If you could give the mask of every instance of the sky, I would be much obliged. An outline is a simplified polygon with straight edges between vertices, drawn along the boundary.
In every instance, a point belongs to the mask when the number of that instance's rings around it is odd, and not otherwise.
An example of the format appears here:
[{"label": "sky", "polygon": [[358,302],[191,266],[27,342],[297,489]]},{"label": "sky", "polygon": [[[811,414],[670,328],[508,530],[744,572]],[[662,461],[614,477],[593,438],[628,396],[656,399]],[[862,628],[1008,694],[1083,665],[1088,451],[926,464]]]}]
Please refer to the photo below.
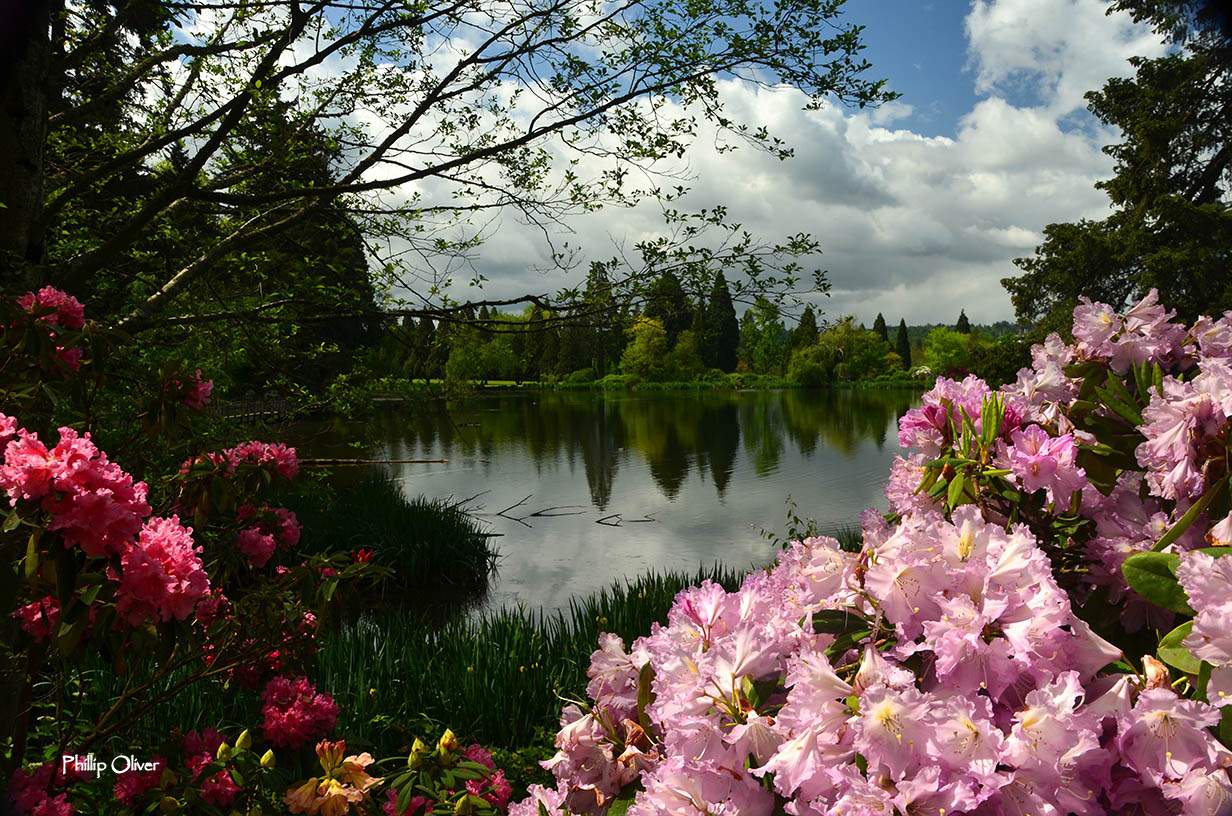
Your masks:
[{"label": "sky", "polygon": [[[1112,161],[1100,149],[1120,139],[1085,110],[1084,92],[1100,88],[1110,76],[1131,76],[1130,55],[1157,56],[1166,50],[1159,38],[1122,15],[1106,16],[1106,3],[1093,0],[847,0],[843,18],[863,26],[871,77],[884,79],[902,98],[875,110],[848,109],[836,102],[812,113],[801,110],[804,96],[791,89],[766,90],[724,81],[721,93],[730,112],[745,121],[764,124],[795,147],[795,158],[782,162],[747,148],[720,154],[704,129],[688,158],[691,191],[685,203],[695,208],[726,204],[732,218],[768,241],[807,231],[821,243],[823,254],[809,265],[825,269],[832,288],[829,296],[812,298],[826,321],[852,314],[867,326],[882,312],[888,324],[954,323],[961,308],[975,324],[1013,318],[1013,306],[999,280],[1019,273],[1011,259],[1032,255],[1048,223],[1107,217],[1108,201],[1093,183],[1112,176]],[[571,276],[536,271],[547,265],[548,251],[533,229],[508,219],[490,226],[488,242],[474,257],[474,269],[489,279],[481,293],[461,286],[453,291],[460,299],[554,292],[584,275],[585,265]],[[564,238],[586,258],[603,258],[663,229],[652,208],[629,210],[611,208],[567,220]]]}]

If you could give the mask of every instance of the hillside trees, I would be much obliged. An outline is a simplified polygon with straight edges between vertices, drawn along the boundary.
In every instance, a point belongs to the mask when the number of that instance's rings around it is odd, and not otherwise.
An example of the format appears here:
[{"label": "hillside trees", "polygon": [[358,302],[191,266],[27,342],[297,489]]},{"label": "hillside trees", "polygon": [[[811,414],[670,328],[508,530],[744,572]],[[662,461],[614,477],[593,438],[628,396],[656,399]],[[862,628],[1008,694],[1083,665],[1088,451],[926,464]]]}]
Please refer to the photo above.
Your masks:
[{"label": "hillside trees", "polygon": [[900,323],[896,334],[895,349],[901,360],[903,365],[906,369],[910,370],[912,366],[911,347],[906,324],[904,319],[900,319]]},{"label": "hillside trees", "polygon": [[[101,321],[137,333],[178,326],[177,343],[195,326],[263,323],[304,326],[373,312],[364,292],[356,301],[303,300],[315,283],[246,287],[241,298],[202,298],[217,275],[235,282],[300,248],[294,231],[327,228],[337,246],[311,247],[313,254],[362,247],[381,288],[396,287],[407,299],[397,312],[447,321],[459,318],[461,309],[444,295],[493,218],[506,211],[542,227],[571,212],[632,203],[659,192],[652,173],[666,158],[683,156],[698,118],[709,119],[730,138],[786,156],[791,150],[764,129],[726,116],[716,77],[802,89],[813,107],[830,97],[861,107],[891,98],[879,82],[861,78],[859,27],[838,21],[841,0],[805,0],[792,4],[636,0],[597,8],[585,0],[456,3],[438,0],[412,5],[364,0],[202,0],[190,3],[150,0],[140,3],[22,4],[10,58],[0,74],[0,199],[6,214],[0,233],[0,271],[7,287],[54,284],[89,300]],[[721,258],[764,281],[794,278],[797,258],[816,248],[804,235],[769,245],[720,224],[715,210],[699,218],[671,211],[668,221],[680,243],[650,241],[639,247],[636,261],[657,272]],[[618,297],[644,295],[642,268],[627,269],[613,285]],[[487,306],[535,302],[551,310],[548,293],[529,293]],[[719,230],[718,246],[697,238],[701,228]],[[304,274],[329,258],[303,258]],[[356,263],[344,261],[344,278],[360,270]]]},{"label": "hillside trees", "polygon": [[1108,9],[1129,11],[1138,22],[1149,22],[1177,48],[1157,59],[1134,58],[1135,77],[1110,79],[1102,89],[1087,93],[1088,108],[1103,123],[1120,129],[1123,141],[1103,148],[1115,161],[1115,176],[1095,185],[1108,194],[1113,211],[1106,219],[1048,225],[1034,256],[1014,260],[1024,274],[1001,281],[1011,295],[1020,322],[1035,323],[1045,330],[1068,330],[1074,307],[1082,295],[1120,307],[1157,287],[1161,299],[1186,319],[1232,308],[1232,213],[1229,209],[1232,160],[1232,37],[1219,20],[1217,5],[1191,0],[1117,0]]}]

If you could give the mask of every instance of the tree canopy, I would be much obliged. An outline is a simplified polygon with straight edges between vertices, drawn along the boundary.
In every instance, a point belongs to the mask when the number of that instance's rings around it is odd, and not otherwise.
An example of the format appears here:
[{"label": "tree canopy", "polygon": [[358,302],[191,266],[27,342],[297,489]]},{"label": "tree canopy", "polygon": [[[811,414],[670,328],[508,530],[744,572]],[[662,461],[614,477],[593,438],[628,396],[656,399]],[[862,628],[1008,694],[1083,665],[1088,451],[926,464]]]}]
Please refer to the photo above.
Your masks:
[{"label": "tree canopy", "polygon": [[[731,138],[787,156],[791,149],[760,125],[739,122],[726,113],[717,78],[801,89],[812,107],[829,98],[864,107],[893,97],[879,81],[864,79],[858,26],[838,20],[841,0],[803,0],[799,3],[649,0],[598,6],[586,0],[390,3],[373,0],[224,0],[77,3],[28,2],[14,20],[12,56],[0,77],[6,104],[0,107],[0,203],[6,208],[0,235],[0,265],[10,286],[51,283],[109,306],[93,313],[129,331],[238,316],[245,320],[326,321],[337,315],[280,312],[300,292],[264,292],[228,308],[193,295],[222,268],[239,272],[260,264],[278,236],[345,216],[342,235],[361,235],[379,285],[409,293],[402,311],[450,317],[443,295],[499,212],[542,226],[570,213],[660,196],[653,172],[663,159],[683,157],[699,118],[709,119]],[[713,210],[694,221],[676,212],[669,219],[686,245],[648,241],[640,255],[658,270],[695,261],[750,261],[754,273],[774,258],[816,248],[804,235],[767,247],[733,229],[721,249],[698,249],[697,229],[716,224]],[[339,307],[352,313],[373,307],[350,303]],[[547,292],[514,300],[547,302]]]},{"label": "tree canopy", "polygon": [[1115,159],[1115,176],[1096,185],[1108,194],[1114,211],[1107,219],[1050,224],[1034,256],[1014,260],[1024,274],[1001,281],[1010,293],[1020,322],[1037,324],[1044,328],[1066,330],[1081,295],[1121,308],[1155,286],[1161,298],[1186,319],[1232,308],[1232,212],[1228,211],[1232,171],[1232,37],[1216,6],[1194,0],[1117,0],[1108,10],[1130,11],[1137,21],[1150,23],[1176,46],[1168,55],[1154,59],[1134,58],[1135,77],[1110,79],[1101,90],[1087,93],[1088,108],[1102,123],[1119,128],[1124,140],[1103,150]]}]

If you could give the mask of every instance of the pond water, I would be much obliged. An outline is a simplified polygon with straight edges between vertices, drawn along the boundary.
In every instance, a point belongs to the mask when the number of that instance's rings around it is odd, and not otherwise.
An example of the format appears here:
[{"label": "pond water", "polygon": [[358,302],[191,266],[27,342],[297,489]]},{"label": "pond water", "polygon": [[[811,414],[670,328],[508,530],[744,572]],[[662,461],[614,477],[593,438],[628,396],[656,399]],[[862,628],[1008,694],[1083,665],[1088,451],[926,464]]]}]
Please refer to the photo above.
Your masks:
[{"label": "pond water", "polygon": [[358,429],[336,425],[298,431],[301,456],[369,457],[386,460],[443,459],[447,462],[387,464],[407,494],[470,500],[466,505],[498,533],[499,569],[486,601],[487,607],[566,608],[571,597],[593,593],[620,579],[651,570],[689,570],[716,562],[736,567],[762,566],[775,558],[776,548],[759,531],[785,532],[789,496],[801,518],[815,518],[823,531],[857,525],[859,512],[870,506],[886,509],[882,488],[897,450],[897,418],[919,402],[919,394],[901,391],[788,391],[616,393],[586,392],[501,393],[433,403],[410,412],[388,412],[366,427],[381,443],[358,451],[343,444]]}]

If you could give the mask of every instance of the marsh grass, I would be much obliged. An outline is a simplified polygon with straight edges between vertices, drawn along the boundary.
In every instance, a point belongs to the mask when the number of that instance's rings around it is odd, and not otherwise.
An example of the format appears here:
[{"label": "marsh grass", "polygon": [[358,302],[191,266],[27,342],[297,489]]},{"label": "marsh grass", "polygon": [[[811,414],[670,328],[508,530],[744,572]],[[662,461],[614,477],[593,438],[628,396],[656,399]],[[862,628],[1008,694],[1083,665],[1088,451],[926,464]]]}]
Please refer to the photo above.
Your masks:
[{"label": "marsh grass", "polygon": [[369,600],[373,603],[396,607],[408,606],[424,609],[445,606],[463,606],[485,594],[490,577],[495,573],[497,553],[492,543],[493,533],[455,501],[405,496],[395,478],[379,471],[365,477],[353,487],[324,500],[319,496],[291,503],[304,528],[300,548],[307,552],[338,552],[371,550],[373,562],[394,569],[395,576],[381,592]]},{"label": "marsh grass", "polygon": [[412,613],[387,611],[322,638],[314,679],[333,694],[342,708],[338,733],[346,738],[390,753],[399,750],[415,735],[416,728],[445,725],[486,743],[511,749],[532,744],[545,729],[555,730],[561,708],[568,700],[585,700],[586,669],[601,632],[618,633],[628,646],[636,637],[649,633],[652,621],[664,621],[678,591],[707,579],[736,590],[747,572],[714,565],[694,573],[653,573],[614,584],[608,589],[572,604],[568,612],[546,615],[508,609],[470,617],[458,616],[443,625],[431,625]]}]

